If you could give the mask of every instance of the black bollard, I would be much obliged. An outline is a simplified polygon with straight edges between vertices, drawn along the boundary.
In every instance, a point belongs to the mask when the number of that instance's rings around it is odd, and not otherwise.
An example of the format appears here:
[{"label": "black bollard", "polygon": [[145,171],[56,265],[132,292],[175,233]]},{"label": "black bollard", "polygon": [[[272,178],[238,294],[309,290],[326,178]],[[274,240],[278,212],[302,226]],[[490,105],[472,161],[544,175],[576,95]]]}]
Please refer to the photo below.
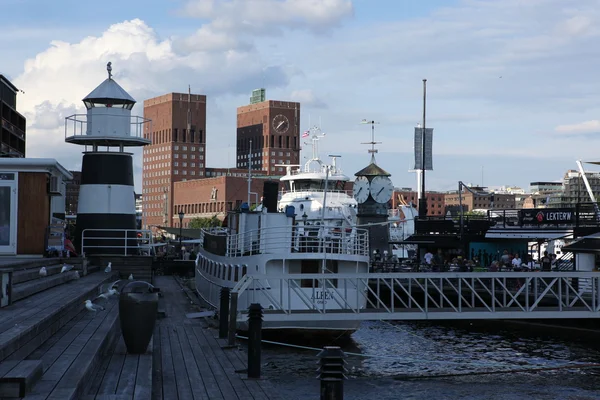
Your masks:
[{"label": "black bollard", "polygon": [[262,313],[263,307],[257,303],[250,304],[248,315],[248,366],[247,377],[256,379],[260,378],[261,372],[261,356],[262,324]]},{"label": "black bollard", "polygon": [[230,288],[226,287],[221,287],[220,298],[219,323],[219,338],[224,339],[228,337],[229,302],[230,292]]},{"label": "black bollard", "polygon": [[325,346],[318,356],[320,359],[318,372],[321,385],[320,388],[320,400],[343,400],[343,381],[345,378],[345,354],[338,346]]}]

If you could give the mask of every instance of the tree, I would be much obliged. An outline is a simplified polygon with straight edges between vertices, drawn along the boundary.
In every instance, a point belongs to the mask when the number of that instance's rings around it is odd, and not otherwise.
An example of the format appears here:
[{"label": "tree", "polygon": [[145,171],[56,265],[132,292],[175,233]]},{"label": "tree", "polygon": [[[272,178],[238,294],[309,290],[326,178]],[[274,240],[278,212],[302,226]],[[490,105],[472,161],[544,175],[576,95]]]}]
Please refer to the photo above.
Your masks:
[{"label": "tree", "polygon": [[188,227],[192,229],[197,229],[214,227],[218,227],[222,225],[222,221],[218,219],[216,215],[215,215],[209,218],[204,218],[198,217],[193,219],[189,222]]}]

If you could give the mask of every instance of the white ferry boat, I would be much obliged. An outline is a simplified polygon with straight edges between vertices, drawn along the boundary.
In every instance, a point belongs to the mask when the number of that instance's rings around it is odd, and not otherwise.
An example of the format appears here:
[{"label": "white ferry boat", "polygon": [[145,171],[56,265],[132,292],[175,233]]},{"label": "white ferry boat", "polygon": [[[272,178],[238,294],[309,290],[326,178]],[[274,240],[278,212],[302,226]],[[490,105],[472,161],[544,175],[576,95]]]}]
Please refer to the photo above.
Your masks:
[{"label": "white ferry boat", "polygon": [[[307,318],[307,312],[322,309],[344,309],[351,300],[355,305],[358,298],[363,309],[367,306],[366,282],[344,283],[351,280],[328,279],[327,275],[333,273],[348,274],[369,273],[369,251],[368,230],[355,228],[339,229],[335,223],[327,226],[318,222],[312,224],[305,220],[298,220],[295,208],[290,205],[284,212],[250,211],[231,212],[228,216],[227,229],[218,231],[203,231],[202,242],[196,261],[196,291],[210,305],[216,308],[219,303],[221,287],[229,287],[240,292],[238,299],[238,329],[247,329],[245,312],[251,303],[260,303],[264,309],[263,329],[300,329],[316,331],[337,331],[341,333],[350,333],[358,328],[360,321],[329,321],[319,317],[319,313],[308,313],[315,316]],[[302,278],[309,273],[311,278]]]}]

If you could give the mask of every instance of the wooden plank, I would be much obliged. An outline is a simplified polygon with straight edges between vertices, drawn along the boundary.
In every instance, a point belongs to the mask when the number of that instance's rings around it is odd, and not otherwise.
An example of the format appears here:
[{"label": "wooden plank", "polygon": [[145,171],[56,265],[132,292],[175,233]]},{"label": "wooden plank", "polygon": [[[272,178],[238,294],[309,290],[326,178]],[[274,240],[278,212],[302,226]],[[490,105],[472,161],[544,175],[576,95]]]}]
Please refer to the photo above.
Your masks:
[{"label": "wooden plank", "polygon": [[12,360],[10,361],[3,361],[0,365],[0,377],[4,376],[7,373],[15,367],[21,361],[19,360]]},{"label": "wooden plank", "polygon": [[26,360],[20,362],[9,372],[0,378],[0,397],[23,397],[41,377],[43,373],[43,368],[40,360]]},{"label": "wooden plank", "polygon": [[190,346],[187,331],[181,326],[177,331],[178,340],[180,345],[183,358],[183,362],[187,371],[188,376],[194,399],[205,400],[210,400],[214,398],[209,396],[206,390],[206,386],[199,371],[197,363],[202,363],[203,359],[197,360],[195,359]]},{"label": "wooden plank", "polygon": [[228,376],[238,394],[245,389],[255,400],[263,400],[268,399],[256,381],[250,380],[242,380],[240,375],[235,373],[236,369],[227,356],[228,351],[224,351],[220,346],[215,336],[215,332],[211,329],[202,329],[198,331],[203,335],[214,354],[218,362],[221,366],[228,374]]},{"label": "wooden plank", "polygon": [[55,345],[82,319],[87,314],[83,312],[79,312],[75,317],[70,320],[64,325],[53,335],[41,345],[28,355],[27,358],[34,359],[41,359],[44,354],[51,348]]},{"label": "wooden plank", "polygon": [[175,372],[174,368],[169,335],[168,330],[172,328],[161,324],[160,328],[161,346],[162,381],[162,386],[163,398],[169,400],[178,398],[177,392]]},{"label": "wooden plank", "polygon": [[202,350],[190,326],[186,326],[185,328],[191,351],[197,364],[200,374],[201,374],[205,390],[211,399],[224,399],[223,395],[215,377],[215,376],[206,362],[206,356]]},{"label": "wooden plank", "polygon": [[117,343],[115,350],[110,358],[110,362],[108,368],[97,393],[99,394],[116,394],[121,371],[125,360],[126,348],[123,338],[121,336]]},{"label": "wooden plank", "polygon": [[137,370],[133,400],[147,400],[151,399],[152,393],[152,376],[153,372],[152,368],[153,364],[153,356],[150,354],[144,354],[137,356],[139,357],[138,368]]},{"label": "wooden plank", "polygon": [[108,356],[104,357],[100,366],[93,379],[89,389],[88,390],[88,396],[92,396],[95,397],[98,393],[101,384],[103,380],[105,375],[108,371],[109,364],[111,360],[111,356],[106,355]]},{"label": "wooden plank", "polygon": [[162,368],[161,345],[160,324],[161,323],[157,321],[154,332],[152,342],[153,346],[152,363],[152,400],[163,400]]},{"label": "wooden plank", "polygon": [[138,368],[139,359],[139,355],[133,354],[127,354],[124,361],[116,392],[116,394],[121,394],[133,396],[135,388],[136,377]]},{"label": "wooden plank", "polygon": [[[237,391],[230,380],[227,373],[222,369],[210,347],[204,337],[203,333],[201,332],[203,328],[194,326],[189,328],[190,329],[197,341],[199,348],[203,355],[203,356],[200,360],[204,359],[206,368],[208,368],[213,375],[224,399],[228,400],[231,399],[248,399],[248,396],[244,396],[244,392],[239,396]],[[231,373],[235,373],[232,370]]]},{"label": "wooden plank", "polygon": [[98,329],[92,332],[88,341],[82,347],[78,356],[70,366],[58,383],[50,398],[57,397],[66,400],[75,399],[82,395],[87,383],[100,362],[100,358],[103,352],[113,343],[116,336],[118,324],[118,314],[116,311],[116,301],[111,301],[107,305],[104,318],[95,318],[93,322],[99,320]]},{"label": "wooden plank", "polygon": [[35,294],[63,284],[73,280],[77,279],[77,275],[76,271],[71,271],[40,279],[39,279],[14,285],[12,289],[12,301],[15,302],[31,296]]},{"label": "wooden plank", "polygon": [[183,329],[182,327],[178,327],[172,324],[169,330],[169,335],[171,346],[171,351],[172,357],[178,362],[174,362],[174,366],[178,395],[180,400],[192,400],[193,398],[190,382],[190,378],[188,375],[186,365],[181,362],[183,359],[183,355],[181,350],[181,346],[179,342],[179,338],[177,333],[178,329]]}]

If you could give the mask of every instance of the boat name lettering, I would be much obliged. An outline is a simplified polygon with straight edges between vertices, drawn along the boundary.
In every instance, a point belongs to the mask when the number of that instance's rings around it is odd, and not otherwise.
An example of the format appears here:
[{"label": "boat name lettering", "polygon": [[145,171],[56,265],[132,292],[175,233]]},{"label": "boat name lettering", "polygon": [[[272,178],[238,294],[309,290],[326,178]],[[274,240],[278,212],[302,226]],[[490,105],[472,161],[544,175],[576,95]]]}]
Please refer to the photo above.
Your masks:
[{"label": "boat name lettering", "polygon": [[332,300],[332,294],[328,291],[320,291],[316,292],[311,296],[311,300],[315,301],[316,303],[320,303],[327,302],[327,300]]}]

